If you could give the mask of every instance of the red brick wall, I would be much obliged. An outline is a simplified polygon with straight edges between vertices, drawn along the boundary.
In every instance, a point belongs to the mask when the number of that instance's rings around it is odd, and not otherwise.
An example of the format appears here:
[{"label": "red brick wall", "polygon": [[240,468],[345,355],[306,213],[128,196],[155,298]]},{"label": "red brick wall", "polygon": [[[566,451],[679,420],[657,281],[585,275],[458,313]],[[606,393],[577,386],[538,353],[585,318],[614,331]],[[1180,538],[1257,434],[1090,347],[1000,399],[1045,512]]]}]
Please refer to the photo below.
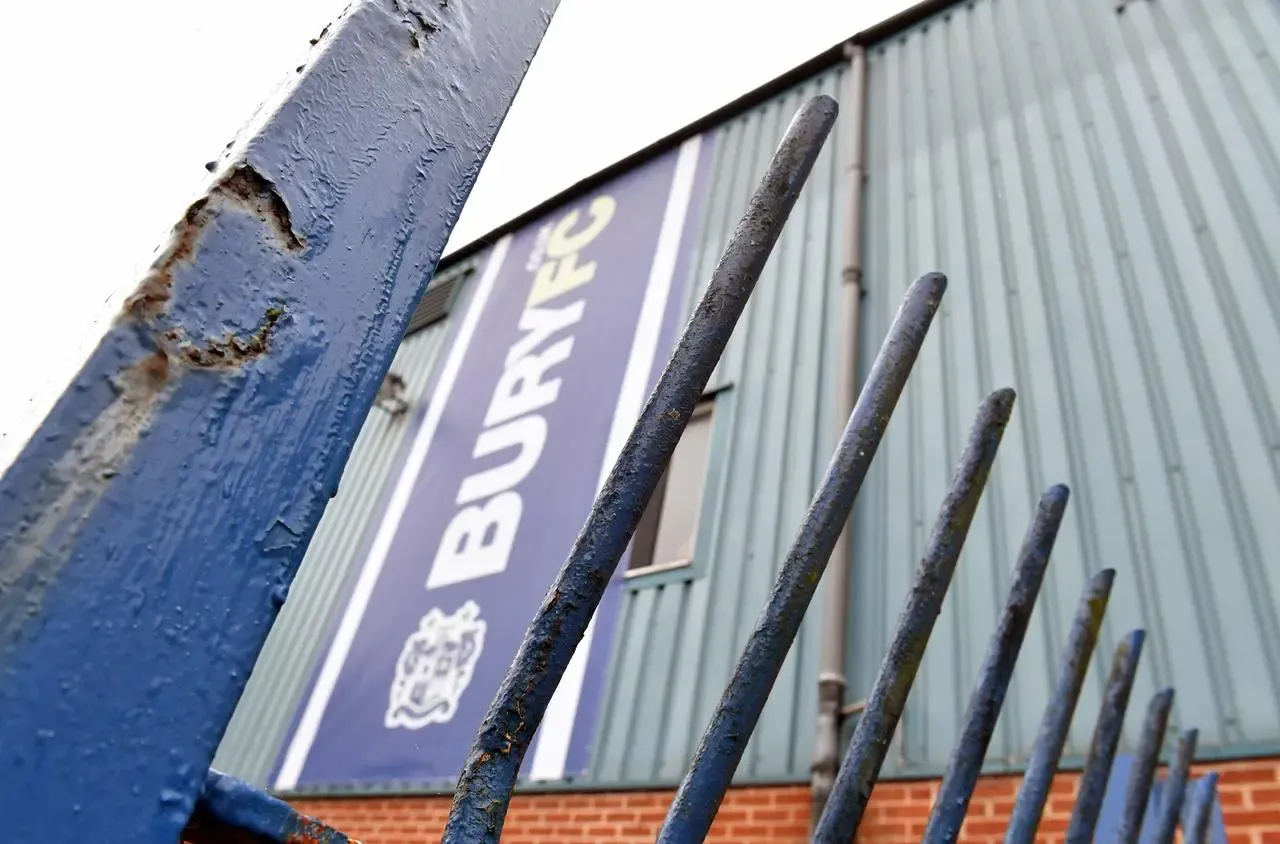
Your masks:
[{"label": "red brick wall", "polygon": [[[581,841],[651,844],[673,794],[667,791],[614,793],[549,793],[516,796],[506,819],[503,840],[506,844],[552,844]],[[351,798],[296,801],[297,808],[368,844],[419,844],[438,841],[450,801],[442,797],[405,797],[401,798]],[[743,844],[799,844],[806,840],[809,807],[807,786],[733,788],[721,808],[709,841]],[[1280,844],[1280,759],[1214,764],[1211,769],[1221,772],[1220,797],[1231,844]],[[917,844],[938,786],[936,781],[886,782],[877,786],[859,834],[859,844]],[[976,790],[960,840],[966,844],[999,844],[1019,781],[1017,776],[985,777]],[[1037,840],[1049,844],[1061,844],[1074,798],[1078,776],[1064,773],[1055,782]]]}]

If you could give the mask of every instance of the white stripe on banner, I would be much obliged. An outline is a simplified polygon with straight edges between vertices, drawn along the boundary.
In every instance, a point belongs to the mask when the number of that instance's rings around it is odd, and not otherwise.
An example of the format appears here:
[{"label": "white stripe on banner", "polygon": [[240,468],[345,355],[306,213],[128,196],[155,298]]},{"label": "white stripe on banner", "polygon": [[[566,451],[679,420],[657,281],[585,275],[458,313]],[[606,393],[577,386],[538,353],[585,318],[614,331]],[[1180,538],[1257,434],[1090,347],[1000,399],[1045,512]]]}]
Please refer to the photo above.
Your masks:
[{"label": "white stripe on banner", "polygon": [[[701,136],[694,136],[681,145],[639,317],[638,325],[622,383],[604,455],[597,489],[603,486],[650,393],[649,381],[657,351],[694,184],[701,143]],[[596,620],[593,616],[548,707],[539,730],[529,776],[535,780],[555,780],[563,778],[586,672]]]},{"label": "white stripe on banner", "polygon": [[323,716],[349,653],[403,515],[481,316],[513,239],[508,234],[495,244],[442,369],[423,420],[392,494],[331,646],[274,783],[277,790],[289,790],[296,786],[316,737]]}]

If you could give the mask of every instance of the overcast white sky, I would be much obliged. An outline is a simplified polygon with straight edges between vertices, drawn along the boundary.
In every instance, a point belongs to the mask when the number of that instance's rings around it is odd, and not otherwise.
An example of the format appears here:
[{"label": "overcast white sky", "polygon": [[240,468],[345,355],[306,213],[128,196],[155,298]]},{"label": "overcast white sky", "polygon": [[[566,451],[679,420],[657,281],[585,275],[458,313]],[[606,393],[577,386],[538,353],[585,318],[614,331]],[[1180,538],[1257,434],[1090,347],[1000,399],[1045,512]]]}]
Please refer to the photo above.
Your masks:
[{"label": "overcast white sky", "polygon": [[[309,41],[348,4],[348,0],[111,0],[64,0],[58,4],[8,3],[0,30],[0,81],[7,127],[0,137],[5,186],[0,225],[0,471],[8,466],[82,364],[168,231],[210,177],[204,168],[307,53]],[[910,0],[617,0],[563,0],[454,233],[451,247],[461,246],[566,187],[784,72],[849,35],[913,4]]]}]

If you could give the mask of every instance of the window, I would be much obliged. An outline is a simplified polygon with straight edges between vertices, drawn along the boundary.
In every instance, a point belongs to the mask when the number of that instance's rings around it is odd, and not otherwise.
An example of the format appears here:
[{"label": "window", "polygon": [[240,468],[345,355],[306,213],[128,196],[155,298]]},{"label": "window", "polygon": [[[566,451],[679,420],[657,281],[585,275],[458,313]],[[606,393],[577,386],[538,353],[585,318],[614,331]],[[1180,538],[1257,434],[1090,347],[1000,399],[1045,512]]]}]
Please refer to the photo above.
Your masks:
[{"label": "window", "polygon": [[627,573],[627,577],[688,566],[692,560],[707,471],[707,460],[712,431],[713,401],[707,398],[697,406],[674,452],[671,460],[636,530]]},{"label": "window", "polygon": [[464,262],[462,265],[448,268],[435,276],[429,283],[411,316],[405,334],[409,335],[447,317],[456,298],[456,293],[473,268],[471,262]]}]

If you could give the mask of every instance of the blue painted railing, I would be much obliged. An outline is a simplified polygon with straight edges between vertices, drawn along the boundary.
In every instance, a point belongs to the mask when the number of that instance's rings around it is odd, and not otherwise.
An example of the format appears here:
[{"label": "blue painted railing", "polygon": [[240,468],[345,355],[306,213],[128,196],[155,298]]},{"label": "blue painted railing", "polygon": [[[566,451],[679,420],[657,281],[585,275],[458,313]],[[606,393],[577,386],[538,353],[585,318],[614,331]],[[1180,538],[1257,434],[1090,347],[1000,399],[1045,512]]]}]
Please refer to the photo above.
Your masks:
[{"label": "blue painted railing", "polygon": [[[814,161],[836,118],[835,101],[819,96],[805,104],[792,122],[664,372],[565,564],[549,590],[487,715],[458,784],[443,840],[449,844],[498,841],[524,754],[566,665],[614,570],[739,317]],[[868,377],[826,473],[657,837],[660,842],[679,844],[704,841],[795,636],[945,292],[946,278],[930,273],[912,284]],[[1003,388],[984,400],[933,529],[883,664],[866,701],[829,799],[814,827],[813,841],[827,844],[852,841],[869,800],[942,604],[1014,405],[1014,391]],[[1016,562],[1012,587],[989,646],[963,726],[922,839],[927,842],[957,842],[1067,504],[1069,491],[1061,484],[1045,491]],[[1046,710],[1009,823],[1007,844],[1033,841],[1064,746],[1116,573],[1105,569],[1090,578],[1074,620],[1051,702]],[[1116,649],[1066,839],[1071,844],[1094,840],[1145,635],[1138,629],[1125,636]],[[1139,841],[1173,700],[1172,689],[1153,698],[1126,789],[1118,840]],[[1171,843],[1182,807],[1196,734],[1185,734],[1168,776],[1151,842]],[[1195,786],[1183,838],[1188,842],[1204,842],[1215,780],[1208,778]]]},{"label": "blue painted railing", "polygon": [[[1116,757],[1096,828],[1094,841],[1122,844],[1141,841],[1146,844],[1157,839],[1156,830],[1160,809],[1169,807],[1163,799],[1167,780],[1152,781],[1142,769],[1144,760],[1142,756],[1121,755]],[[1208,826],[1205,835],[1206,844],[1227,844],[1227,834],[1216,792],[1216,775],[1211,773],[1198,780],[1188,779],[1181,787],[1185,798],[1176,803],[1181,813],[1174,821],[1180,822],[1185,830],[1198,822],[1193,814],[1201,809],[1185,797],[1207,787],[1203,779],[1214,776],[1214,785],[1203,795],[1207,808],[1205,821]],[[1135,800],[1131,792],[1135,787],[1147,789],[1149,796],[1144,800]],[[1162,695],[1156,695],[1151,701],[1158,702]],[[1156,757],[1147,757],[1154,765]]]},{"label": "blue painted railing", "polygon": [[198,805],[216,747],[407,325],[552,14],[556,0],[358,0],[321,35],[291,89],[262,112],[247,136],[215,164],[214,182],[177,225],[169,243],[62,398],[0,482],[0,808],[5,838],[14,842],[174,844]]},{"label": "blue painted railing", "polygon": [[[12,841],[347,843],[348,838],[248,785],[209,770],[209,761],[375,392],[549,16],[552,0],[508,0],[487,15],[463,3],[432,3],[428,13],[405,0],[363,0],[326,34],[295,88],[248,143],[233,151],[207,196],[191,207],[166,251],[0,487],[0,812]],[[461,775],[443,838],[448,842],[497,842],[524,754],[734,328],[837,116],[835,101],[817,96],[793,120],[567,559],[545,598],[484,721]],[[931,273],[913,283],[878,355],[816,495],[658,835],[662,842],[701,842],[709,830],[856,497],[945,292],[945,277]],[[859,826],[945,597],[1016,399],[1007,388],[983,401],[813,840],[848,843]],[[927,842],[957,841],[1067,505],[1066,486],[1045,491],[1016,562],[1012,584],[924,835]],[[1008,843],[1032,842],[1064,745],[1115,576],[1097,572],[1085,590],[1005,837]],[[1196,733],[1185,733],[1154,811],[1149,798],[1172,704],[1172,690],[1153,699],[1127,785],[1117,839],[1136,843],[1149,813],[1156,819],[1147,841],[1171,842],[1181,817],[1187,842],[1204,842],[1214,804],[1215,777],[1187,786]],[[1067,836],[1069,843],[1094,839],[1144,638],[1135,630],[1117,648]]]}]

